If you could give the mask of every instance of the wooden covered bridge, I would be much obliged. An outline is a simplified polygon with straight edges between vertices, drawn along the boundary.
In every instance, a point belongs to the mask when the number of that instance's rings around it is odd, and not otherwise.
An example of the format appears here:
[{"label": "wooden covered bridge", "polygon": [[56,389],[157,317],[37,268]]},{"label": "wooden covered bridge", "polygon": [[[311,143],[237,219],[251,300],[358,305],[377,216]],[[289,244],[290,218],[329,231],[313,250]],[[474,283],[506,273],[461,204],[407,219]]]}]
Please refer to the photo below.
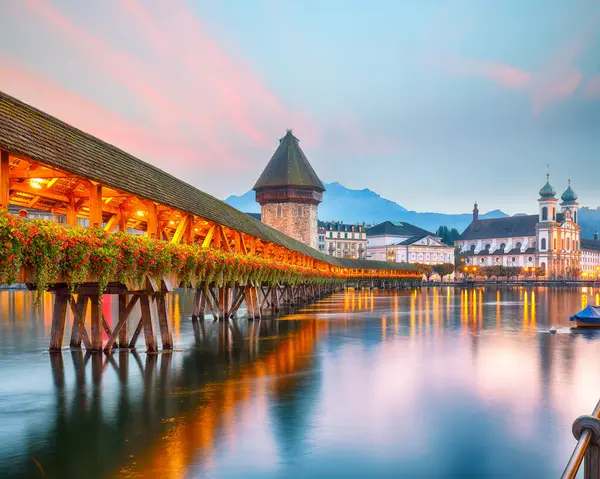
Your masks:
[{"label": "wooden covered bridge", "polygon": [[[0,283],[22,282],[39,291],[49,290],[55,294],[50,350],[61,350],[68,308],[73,312],[73,324],[70,347],[109,351],[113,347],[134,347],[142,329],[148,352],[159,350],[154,327],[157,322],[163,349],[173,348],[165,296],[178,286],[195,288],[193,317],[203,318],[205,313],[226,321],[245,303],[249,319],[276,312],[282,303],[291,304],[320,297],[347,280],[379,279],[392,283],[418,281],[419,275],[411,265],[329,257],[271,228],[173,176],[0,91],[0,211]],[[119,321],[112,330],[103,319],[99,301],[102,294],[118,295]],[[19,208],[48,213],[49,221],[18,217]],[[136,328],[128,328],[128,317],[138,302],[142,313]],[[152,302],[156,305],[157,321],[152,320]],[[103,345],[102,332],[107,333],[108,339]],[[89,315],[89,333],[85,321]]]}]

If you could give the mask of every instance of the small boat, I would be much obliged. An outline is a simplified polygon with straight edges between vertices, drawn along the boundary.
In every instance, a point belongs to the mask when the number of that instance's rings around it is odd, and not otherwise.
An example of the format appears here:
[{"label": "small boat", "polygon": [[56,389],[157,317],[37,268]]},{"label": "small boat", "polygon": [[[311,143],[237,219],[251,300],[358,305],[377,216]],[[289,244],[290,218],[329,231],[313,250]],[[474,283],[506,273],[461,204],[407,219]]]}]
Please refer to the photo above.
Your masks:
[{"label": "small boat", "polygon": [[570,321],[574,321],[578,327],[587,327],[585,328],[595,327],[600,328],[600,306],[595,306],[589,305],[578,313],[570,317]]}]

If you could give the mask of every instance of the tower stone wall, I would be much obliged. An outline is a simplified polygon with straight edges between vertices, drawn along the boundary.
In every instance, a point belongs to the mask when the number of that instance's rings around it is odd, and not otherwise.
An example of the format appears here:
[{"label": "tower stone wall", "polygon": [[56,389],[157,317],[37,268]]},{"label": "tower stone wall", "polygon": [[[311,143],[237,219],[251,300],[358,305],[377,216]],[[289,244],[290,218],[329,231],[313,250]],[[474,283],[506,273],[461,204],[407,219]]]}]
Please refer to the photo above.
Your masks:
[{"label": "tower stone wall", "polygon": [[282,203],[268,203],[261,206],[261,221],[271,227],[297,240],[314,248],[318,248],[318,231],[317,227],[318,219],[318,206],[311,204],[305,204],[290,202]]},{"label": "tower stone wall", "polygon": [[313,248],[318,249],[318,204],[322,202],[325,188],[298,144],[299,140],[293,135],[291,130],[287,130],[286,135],[280,139],[279,146],[259,178],[253,188],[256,193],[256,200],[261,206],[261,219],[263,223]]}]

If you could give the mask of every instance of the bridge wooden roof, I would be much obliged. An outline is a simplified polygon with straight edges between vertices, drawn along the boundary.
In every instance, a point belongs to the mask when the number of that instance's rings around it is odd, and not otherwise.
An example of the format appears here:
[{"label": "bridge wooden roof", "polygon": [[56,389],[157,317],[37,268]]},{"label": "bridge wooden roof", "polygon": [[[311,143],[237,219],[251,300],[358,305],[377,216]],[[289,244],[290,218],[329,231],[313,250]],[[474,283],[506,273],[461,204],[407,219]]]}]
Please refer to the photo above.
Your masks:
[{"label": "bridge wooden roof", "polygon": [[0,148],[15,157],[29,159],[126,193],[191,214],[324,262],[340,267],[394,270],[398,269],[413,270],[411,265],[362,260],[335,258],[324,254],[252,218],[212,196],[141,160],[116,147],[78,129],[5,93],[0,92]]}]

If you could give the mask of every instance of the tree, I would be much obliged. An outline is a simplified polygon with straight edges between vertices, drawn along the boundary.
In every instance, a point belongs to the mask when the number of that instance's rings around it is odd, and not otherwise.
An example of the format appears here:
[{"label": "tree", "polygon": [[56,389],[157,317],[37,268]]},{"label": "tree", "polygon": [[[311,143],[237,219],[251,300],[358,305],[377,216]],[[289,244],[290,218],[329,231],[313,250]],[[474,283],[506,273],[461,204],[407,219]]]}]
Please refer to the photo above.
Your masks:
[{"label": "tree", "polygon": [[573,267],[568,267],[566,270],[566,275],[571,278],[574,279],[578,279],[581,275],[582,272],[580,268],[576,266],[571,266]]},{"label": "tree", "polygon": [[453,245],[456,240],[460,237],[459,231],[455,228],[450,229],[446,226],[442,225],[436,231],[435,235],[441,238],[442,242],[448,245]]},{"label": "tree", "polygon": [[434,272],[433,266],[429,264],[417,263],[416,264],[417,270],[423,275],[424,275],[429,283],[431,276],[433,276]]},{"label": "tree", "polygon": [[434,272],[438,274],[440,277],[443,282],[443,280],[444,276],[451,275],[455,270],[455,266],[451,263],[444,263],[442,264],[438,264],[433,267]]},{"label": "tree", "polygon": [[536,268],[534,272],[535,277],[538,278],[546,276],[546,272],[545,269],[541,268]]}]

